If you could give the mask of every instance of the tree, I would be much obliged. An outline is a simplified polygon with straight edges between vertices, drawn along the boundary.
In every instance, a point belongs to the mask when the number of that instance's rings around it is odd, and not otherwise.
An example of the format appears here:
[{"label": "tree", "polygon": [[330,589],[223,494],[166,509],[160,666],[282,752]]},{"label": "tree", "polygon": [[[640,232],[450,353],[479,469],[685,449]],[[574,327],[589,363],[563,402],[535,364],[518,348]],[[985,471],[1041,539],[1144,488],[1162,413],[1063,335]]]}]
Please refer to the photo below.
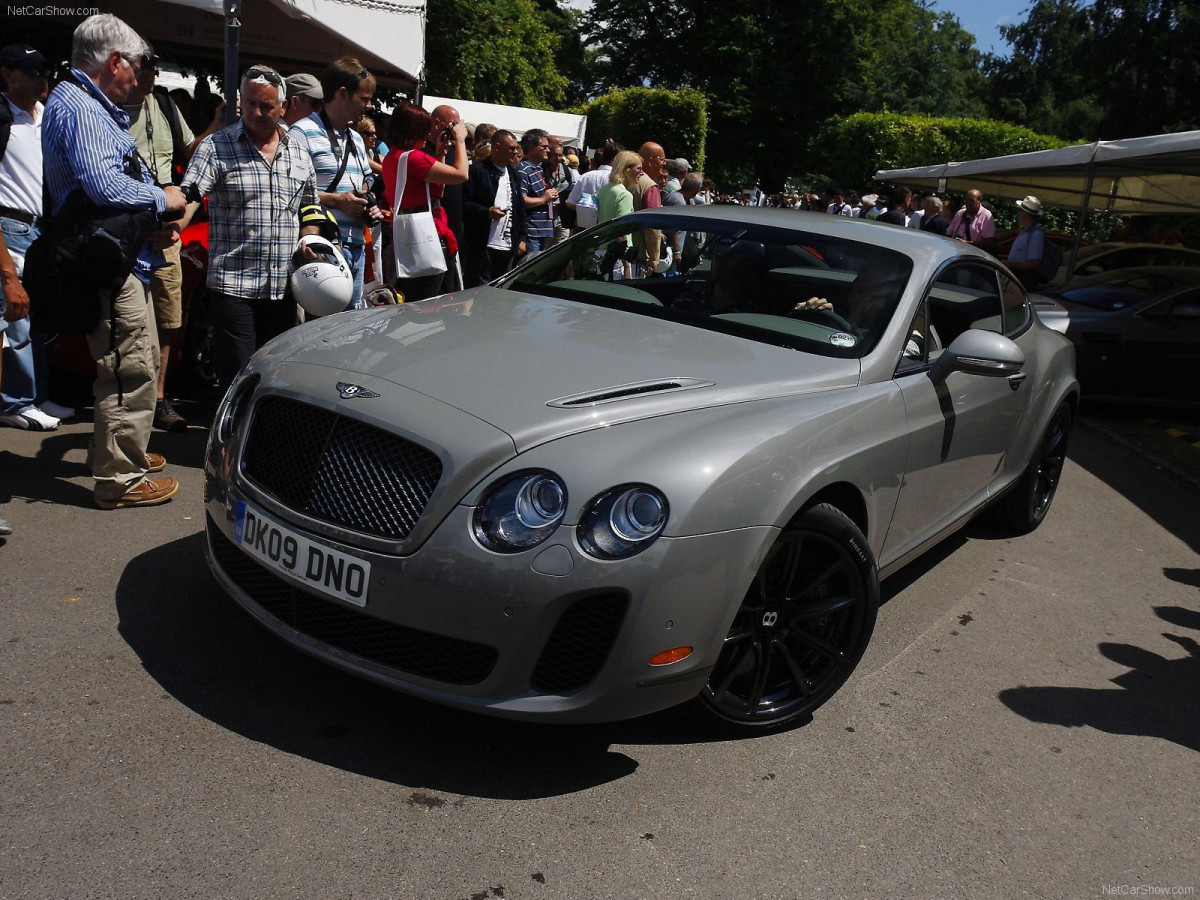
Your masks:
[{"label": "tree", "polygon": [[934,13],[923,0],[729,0],[671,0],[663,6],[628,0],[597,0],[585,20],[586,38],[599,49],[597,76],[608,86],[694,87],[708,97],[709,135],[707,146],[710,173],[730,187],[748,186],[758,181],[765,190],[778,191],[789,175],[806,171],[805,149],[819,125],[830,117],[847,116],[862,109],[950,115],[981,114],[979,56],[972,39],[952,15]]},{"label": "tree", "polygon": [[437,96],[536,108],[551,108],[563,105],[568,81],[556,65],[556,54],[562,39],[548,27],[537,0],[429,0],[427,11],[426,52],[427,91]]},{"label": "tree", "polygon": [[865,0],[727,0],[719,5],[705,0],[674,0],[662,6],[627,0],[598,0],[585,20],[586,39],[598,48],[598,78],[610,87],[694,87],[708,98],[709,132],[707,147],[709,174],[730,186],[745,186],[760,180],[764,188],[777,189],[798,161],[798,148],[804,148],[806,135],[816,124],[846,106],[857,65],[858,37],[868,19]]},{"label": "tree", "polygon": [[985,85],[981,67],[981,55],[975,47],[975,39],[952,14],[934,12],[924,0],[885,0],[875,12],[868,40],[864,42],[861,75],[849,99],[857,111],[946,116],[983,116],[987,112],[981,96]]},{"label": "tree", "polygon": [[1086,58],[1093,38],[1089,10],[1078,0],[1036,0],[1028,11],[1027,19],[1020,24],[1000,27],[1001,35],[1012,48],[1010,57],[986,56],[984,66],[989,85],[989,110],[994,117],[1069,139],[1093,139],[1103,112],[1096,94],[1104,81],[1092,81]]},{"label": "tree", "polygon": [[1110,139],[1193,129],[1200,125],[1200,14],[1194,0],[1096,0],[1088,5],[1079,0],[1036,0],[1024,22],[1000,29],[1013,51],[1009,58],[987,57],[990,114],[1068,139]]}]

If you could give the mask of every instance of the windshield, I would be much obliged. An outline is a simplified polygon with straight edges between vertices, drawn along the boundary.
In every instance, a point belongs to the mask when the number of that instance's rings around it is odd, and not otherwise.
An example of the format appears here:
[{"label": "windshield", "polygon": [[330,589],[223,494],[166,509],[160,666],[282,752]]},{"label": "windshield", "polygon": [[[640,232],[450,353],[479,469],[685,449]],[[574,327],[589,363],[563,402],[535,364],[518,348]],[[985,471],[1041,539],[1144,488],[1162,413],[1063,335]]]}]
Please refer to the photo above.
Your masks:
[{"label": "windshield", "polygon": [[[886,328],[911,274],[912,264],[907,255],[871,245],[808,231],[699,218],[632,215],[595,227],[541,254],[499,283],[503,288],[627,310],[631,313],[674,320],[751,339],[836,357],[857,358],[870,351]],[[646,261],[659,246],[653,267]]]},{"label": "windshield", "polygon": [[1115,271],[1076,280],[1060,288],[1042,292],[1058,299],[1107,312],[1113,312],[1139,304],[1180,286],[1177,280],[1152,270],[1127,269]]}]

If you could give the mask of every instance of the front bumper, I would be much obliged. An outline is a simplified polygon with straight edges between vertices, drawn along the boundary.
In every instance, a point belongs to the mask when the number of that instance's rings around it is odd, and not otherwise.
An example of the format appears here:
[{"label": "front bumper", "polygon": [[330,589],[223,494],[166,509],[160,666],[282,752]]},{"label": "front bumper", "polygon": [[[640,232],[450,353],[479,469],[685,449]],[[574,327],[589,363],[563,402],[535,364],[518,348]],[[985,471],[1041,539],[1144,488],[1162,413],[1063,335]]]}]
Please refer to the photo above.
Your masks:
[{"label": "front bumper", "polygon": [[[617,562],[596,561],[579,550],[569,525],[538,548],[519,554],[496,554],[480,546],[470,533],[471,507],[457,505],[413,554],[401,556],[369,549],[317,532],[273,508],[271,514],[308,538],[371,562],[366,606],[361,608],[320,593],[260,563],[234,542],[237,503],[254,501],[210,464],[206,477],[206,557],[215,577],[240,605],[289,644],[352,673],[406,693],[451,706],[510,717],[571,722],[609,721],[642,715],[679,704],[700,693],[761,554],[773,538],[773,528],[758,527],[690,537],[662,538],[640,555]],[[651,656],[679,645],[695,648],[688,658],[667,666],[650,666]]]}]

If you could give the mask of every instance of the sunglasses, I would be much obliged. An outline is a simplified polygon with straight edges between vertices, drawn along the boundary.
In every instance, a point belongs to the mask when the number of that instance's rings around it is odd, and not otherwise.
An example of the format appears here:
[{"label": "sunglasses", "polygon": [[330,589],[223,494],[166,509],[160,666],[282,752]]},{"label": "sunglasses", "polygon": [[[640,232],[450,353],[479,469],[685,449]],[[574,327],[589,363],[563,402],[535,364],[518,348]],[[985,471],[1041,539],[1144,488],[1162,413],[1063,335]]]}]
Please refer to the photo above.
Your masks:
[{"label": "sunglasses", "polygon": [[261,79],[266,81],[271,84],[278,86],[283,86],[284,82],[281,76],[272,70],[254,67],[245,72],[244,80],[251,81]]}]

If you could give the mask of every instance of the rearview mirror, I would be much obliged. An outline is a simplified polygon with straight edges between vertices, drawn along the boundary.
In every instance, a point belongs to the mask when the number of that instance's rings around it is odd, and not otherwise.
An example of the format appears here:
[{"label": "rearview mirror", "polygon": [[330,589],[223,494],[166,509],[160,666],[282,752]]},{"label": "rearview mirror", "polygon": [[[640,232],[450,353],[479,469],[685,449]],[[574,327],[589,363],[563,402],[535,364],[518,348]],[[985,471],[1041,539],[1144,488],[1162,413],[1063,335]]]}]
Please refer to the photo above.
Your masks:
[{"label": "rearview mirror", "polygon": [[1010,339],[998,333],[976,329],[969,329],[961,334],[938,356],[930,370],[930,376],[935,383],[942,381],[952,372],[961,371],[969,374],[998,377],[1010,376],[1020,371],[1025,361],[1024,353],[1017,344]]}]

